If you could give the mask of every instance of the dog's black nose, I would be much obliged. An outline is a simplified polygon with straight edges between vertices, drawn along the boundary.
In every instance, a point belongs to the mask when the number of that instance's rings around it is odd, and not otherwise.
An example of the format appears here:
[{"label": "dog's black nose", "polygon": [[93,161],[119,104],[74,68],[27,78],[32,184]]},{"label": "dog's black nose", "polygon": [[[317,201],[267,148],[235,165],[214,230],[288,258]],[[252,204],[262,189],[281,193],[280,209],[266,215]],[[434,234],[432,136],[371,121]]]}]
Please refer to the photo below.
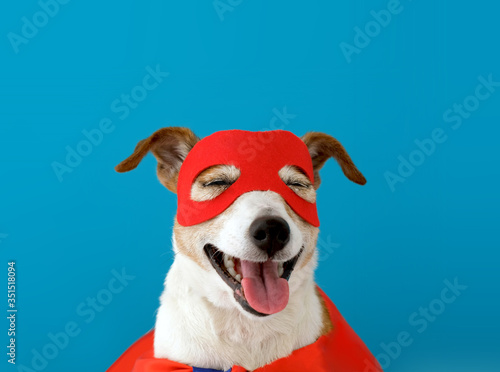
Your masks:
[{"label": "dog's black nose", "polygon": [[288,243],[290,236],[290,229],[288,223],[283,218],[277,217],[259,217],[251,224],[249,229],[250,235],[255,245],[261,249],[267,252],[268,256],[271,257],[277,252],[284,248],[284,246]]}]

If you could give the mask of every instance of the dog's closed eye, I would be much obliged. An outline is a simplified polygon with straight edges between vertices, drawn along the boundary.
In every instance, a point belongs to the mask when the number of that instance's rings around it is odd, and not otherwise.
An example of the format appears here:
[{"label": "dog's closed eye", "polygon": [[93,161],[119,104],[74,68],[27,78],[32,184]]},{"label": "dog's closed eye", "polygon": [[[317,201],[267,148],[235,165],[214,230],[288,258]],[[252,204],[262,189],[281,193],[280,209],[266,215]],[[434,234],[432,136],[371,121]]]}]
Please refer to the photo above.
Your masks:
[{"label": "dog's closed eye", "polygon": [[309,178],[306,176],[302,170],[295,166],[291,166],[287,165],[279,171],[279,175],[283,182],[293,191],[300,197],[309,202],[314,203],[316,199],[316,193]]},{"label": "dog's closed eye", "polygon": [[310,187],[310,184],[305,184],[298,181],[288,181],[286,184],[291,187],[299,187],[306,188]]},{"label": "dog's closed eye", "polygon": [[234,181],[226,179],[216,179],[214,180],[213,180],[203,184],[204,187],[208,187],[215,186],[219,187],[222,186],[230,186]]},{"label": "dog's closed eye", "polygon": [[196,179],[191,188],[191,199],[195,201],[205,201],[214,199],[221,194],[233,184],[239,177],[241,173],[239,169],[232,165],[217,165],[205,169]]}]

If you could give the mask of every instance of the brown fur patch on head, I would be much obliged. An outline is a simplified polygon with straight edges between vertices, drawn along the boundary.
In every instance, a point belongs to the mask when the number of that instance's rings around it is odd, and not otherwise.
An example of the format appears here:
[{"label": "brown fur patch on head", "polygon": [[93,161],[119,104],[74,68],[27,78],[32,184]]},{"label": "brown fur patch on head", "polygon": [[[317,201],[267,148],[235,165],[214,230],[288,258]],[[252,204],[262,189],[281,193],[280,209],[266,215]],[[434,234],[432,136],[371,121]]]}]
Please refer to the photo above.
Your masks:
[{"label": "brown fur patch on head", "polygon": [[177,189],[177,183],[178,173],[183,162],[189,151],[192,149],[199,139],[190,129],[177,127],[169,127],[160,129],[144,140],[139,141],[134,151],[130,156],[115,167],[116,172],[127,172],[137,167],[140,162],[150,150],[158,161],[157,170],[157,175],[160,181],[166,188],[175,193]]},{"label": "brown fur patch on head", "polygon": [[313,165],[315,183],[314,185],[317,190],[321,182],[319,171],[330,157],[332,157],[337,161],[346,177],[357,184],[363,185],[366,183],[366,179],[356,167],[345,149],[338,140],[327,134],[319,132],[310,132],[305,134],[302,138],[303,141],[307,146],[312,159]]}]

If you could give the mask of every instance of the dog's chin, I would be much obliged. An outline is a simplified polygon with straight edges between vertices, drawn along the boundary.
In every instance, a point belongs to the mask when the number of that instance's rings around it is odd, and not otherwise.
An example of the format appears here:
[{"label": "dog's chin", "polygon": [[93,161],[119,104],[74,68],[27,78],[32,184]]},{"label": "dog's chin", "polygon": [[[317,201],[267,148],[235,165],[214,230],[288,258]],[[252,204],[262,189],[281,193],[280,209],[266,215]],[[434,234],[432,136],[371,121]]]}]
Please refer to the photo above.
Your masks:
[{"label": "dog's chin", "polygon": [[[212,266],[225,283],[230,287],[233,292],[233,296],[240,306],[248,313],[260,317],[264,317],[280,311],[285,307],[288,301],[288,281],[303,250],[303,247],[297,255],[285,262],[281,262],[269,260],[263,263],[251,262],[227,255],[212,244],[205,244],[204,249],[205,253]],[[248,292],[246,295],[245,288]]]}]

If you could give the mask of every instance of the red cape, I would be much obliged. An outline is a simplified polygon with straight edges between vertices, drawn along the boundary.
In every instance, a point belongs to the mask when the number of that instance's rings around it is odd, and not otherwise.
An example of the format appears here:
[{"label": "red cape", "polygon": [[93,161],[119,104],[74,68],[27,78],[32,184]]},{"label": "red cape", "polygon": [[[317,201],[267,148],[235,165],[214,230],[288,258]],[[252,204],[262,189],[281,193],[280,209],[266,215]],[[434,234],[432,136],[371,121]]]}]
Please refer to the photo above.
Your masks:
[{"label": "red cape", "polygon": [[[329,312],[333,328],[327,335],[323,335],[314,343],[294,351],[290,356],[279,359],[253,372],[303,372],[307,371],[322,372],[382,372],[380,365],[361,340],[347,323],[332,302],[321,289],[317,288],[320,293]],[[135,342],[106,372],[194,372],[204,370],[182,364],[165,359],[154,358],[153,351],[154,331],[151,331]],[[235,365],[230,372],[246,372],[244,368]]]}]

